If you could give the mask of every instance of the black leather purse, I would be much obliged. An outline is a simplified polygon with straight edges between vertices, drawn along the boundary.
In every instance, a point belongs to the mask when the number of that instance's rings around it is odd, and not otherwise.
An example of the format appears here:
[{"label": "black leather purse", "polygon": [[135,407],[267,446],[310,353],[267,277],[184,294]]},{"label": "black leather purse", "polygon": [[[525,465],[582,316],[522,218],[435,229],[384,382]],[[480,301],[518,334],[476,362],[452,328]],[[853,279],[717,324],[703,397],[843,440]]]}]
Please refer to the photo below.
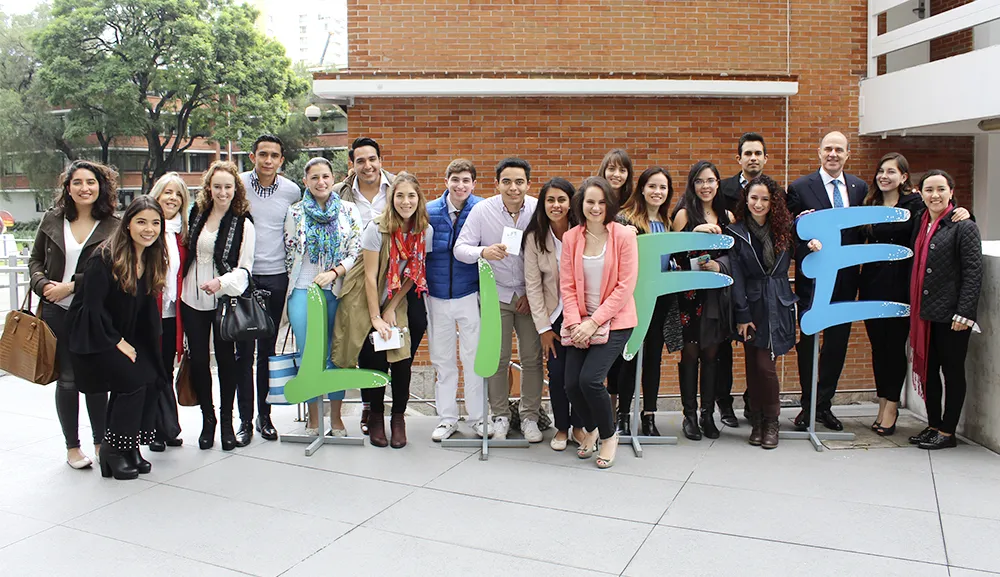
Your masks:
[{"label": "black leather purse", "polygon": [[266,300],[270,295],[270,291],[256,289],[251,275],[247,272],[249,284],[244,294],[237,296],[220,296],[217,307],[216,316],[216,326],[222,339],[226,341],[245,341],[270,338],[276,335],[276,328],[266,306]]}]

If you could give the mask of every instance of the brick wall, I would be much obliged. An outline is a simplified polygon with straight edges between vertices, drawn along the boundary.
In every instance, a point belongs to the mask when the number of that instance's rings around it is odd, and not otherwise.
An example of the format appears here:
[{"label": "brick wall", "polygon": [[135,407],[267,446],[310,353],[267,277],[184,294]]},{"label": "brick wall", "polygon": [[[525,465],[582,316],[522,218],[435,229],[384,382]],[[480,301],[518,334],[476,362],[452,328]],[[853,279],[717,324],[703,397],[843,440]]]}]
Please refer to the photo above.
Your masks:
[{"label": "brick wall", "polygon": [[[701,158],[715,162],[724,176],[736,174],[735,147],[738,136],[749,129],[763,133],[768,141],[768,172],[783,183],[817,169],[818,140],[829,130],[840,129],[851,137],[853,152],[847,170],[870,182],[878,158],[892,149],[907,155],[914,172],[943,167],[957,178],[959,203],[971,207],[973,139],[960,137],[858,138],[857,83],[866,73],[866,0],[818,4],[809,0],[758,3],[753,46],[747,46],[746,6],[720,2],[618,2],[610,12],[608,2],[594,1],[583,11],[577,3],[546,1],[469,2],[463,14],[453,14],[440,3],[385,2],[374,5],[350,0],[349,13],[351,73],[366,76],[385,70],[418,77],[445,77],[441,71],[480,72],[492,76],[531,71],[608,73],[613,72],[700,74],[713,70],[737,74],[788,75],[799,82],[799,94],[789,98],[449,98],[357,99],[350,111],[349,134],[373,136],[382,144],[385,168],[415,172],[432,198],[442,191],[444,170],[450,160],[461,155],[475,162],[480,173],[477,192],[485,197],[493,193],[493,165],[504,156],[520,155],[532,162],[534,194],[545,180],[560,175],[576,183],[594,173],[607,149],[624,146],[630,153],[638,172],[654,163],[667,167],[675,177],[675,194],[680,195],[689,166]],[[867,338],[861,323],[855,325],[841,383],[842,390],[872,387]],[[778,373],[785,391],[798,391],[795,351],[779,360]],[[663,355],[662,392],[677,393],[676,355]],[[616,38],[600,50],[591,48],[597,21],[606,23],[600,38]],[[743,359],[738,347],[735,363],[737,390],[743,389]],[[415,364],[428,364],[426,350],[419,351]],[[719,29],[718,35],[703,34],[706,22]],[[791,15],[790,34],[786,37],[785,21]],[[551,38],[564,41],[557,51]]]},{"label": "brick wall", "polygon": [[[972,51],[973,47],[973,29],[965,29],[930,41],[930,60],[934,61]],[[930,0],[930,16],[937,15],[968,3],[974,0]]]}]

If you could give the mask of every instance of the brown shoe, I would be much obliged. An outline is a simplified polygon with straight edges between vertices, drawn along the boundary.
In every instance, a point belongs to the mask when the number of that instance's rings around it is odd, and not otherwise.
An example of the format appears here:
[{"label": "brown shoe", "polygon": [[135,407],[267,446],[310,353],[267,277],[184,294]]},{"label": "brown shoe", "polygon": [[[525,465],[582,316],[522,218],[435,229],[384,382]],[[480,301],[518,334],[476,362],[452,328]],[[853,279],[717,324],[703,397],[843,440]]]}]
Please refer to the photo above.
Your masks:
[{"label": "brown shoe", "polygon": [[385,429],[384,414],[370,413],[368,420],[368,434],[371,445],[378,447],[385,447],[389,444],[385,434]]},{"label": "brown shoe", "polygon": [[765,449],[773,449],[778,446],[779,438],[779,422],[778,418],[763,418],[763,430],[760,444]]},{"label": "brown shoe", "polygon": [[404,447],[407,443],[406,434],[404,414],[398,413],[393,413],[390,420],[391,434],[391,447],[396,449]]},{"label": "brown shoe", "polygon": [[361,416],[360,428],[364,436],[369,434],[369,429],[368,422],[370,414],[370,409],[363,409]]},{"label": "brown shoe", "polygon": [[762,415],[758,412],[751,412],[749,419],[751,426],[751,432],[748,441],[749,444],[753,446],[760,446],[762,443]]}]

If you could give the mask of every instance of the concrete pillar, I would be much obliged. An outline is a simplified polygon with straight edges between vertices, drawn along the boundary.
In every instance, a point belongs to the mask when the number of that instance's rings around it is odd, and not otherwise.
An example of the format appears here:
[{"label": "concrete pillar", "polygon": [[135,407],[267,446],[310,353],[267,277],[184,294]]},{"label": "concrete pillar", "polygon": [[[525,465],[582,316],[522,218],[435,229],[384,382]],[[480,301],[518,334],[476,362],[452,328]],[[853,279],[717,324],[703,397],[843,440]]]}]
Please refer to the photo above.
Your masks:
[{"label": "concrete pillar", "polygon": [[975,148],[973,184],[973,209],[984,240],[1000,240],[1000,132],[979,134],[975,139]]}]

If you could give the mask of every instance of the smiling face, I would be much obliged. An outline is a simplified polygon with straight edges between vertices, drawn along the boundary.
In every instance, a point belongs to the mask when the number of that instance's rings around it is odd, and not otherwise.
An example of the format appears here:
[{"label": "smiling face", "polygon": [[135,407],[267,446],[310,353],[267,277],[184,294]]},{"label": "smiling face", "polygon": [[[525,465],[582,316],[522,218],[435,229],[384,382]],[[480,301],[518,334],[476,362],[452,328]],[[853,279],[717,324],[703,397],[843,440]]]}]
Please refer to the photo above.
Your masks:
[{"label": "smiling face", "polygon": [[372,146],[362,146],[354,149],[354,157],[353,166],[355,173],[362,184],[367,185],[377,185],[381,178],[381,161],[378,151]]},{"label": "smiling face", "polygon": [[92,206],[97,200],[99,196],[99,183],[96,176],[91,170],[83,168],[76,169],[71,177],[69,187],[69,194],[73,201],[76,205],[79,212],[88,212],[81,209]]},{"label": "smiling face", "polygon": [[764,185],[758,184],[751,187],[747,193],[746,198],[748,211],[755,220],[760,223],[764,222],[770,210],[770,194],[768,188]]},{"label": "smiling face", "polygon": [[497,192],[503,196],[505,203],[509,206],[516,206],[521,204],[529,188],[529,182],[524,169],[519,167],[508,167],[503,169],[497,182],[496,187]]},{"label": "smiling face", "polygon": [[174,218],[183,207],[183,194],[179,187],[175,184],[167,184],[160,193],[157,200],[164,213],[165,220],[170,220]]},{"label": "smiling face", "polygon": [[940,175],[935,175],[925,179],[920,192],[924,202],[931,216],[935,218],[944,212],[948,207],[953,195],[953,191],[945,177]]},{"label": "smiling face", "polygon": [[319,162],[310,167],[304,179],[304,183],[316,201],[324,203],[328,200],[331,194],[334,181],[333,175],[329,167],[324,162]]},{"label": "smiling face", "polygon": [[841,132],[831,132],[824,137],[818,150],[818,156],[822,164],[823,169],[831,176],[835,177],[839,177],[850,155],[847,138]]},{"label": "smiling face", "polygon": [[667,201],[669,190],[669,181],[666,175],[658,173],[650,177],[643,188],[642,194],[648,207],[657,209]]},{"label": "smiling face", "polygon": [[544,199],[544,207],[545,213],[551,223],[559,223],[565,221],[568,217],[570,209],[570,197],[565,191],[553,186],[546,191]]},{"label": "smiling face", "polygon": [[211,180],[210,189],[213,205],[217,208],[222,211],[228,210],[231,204],[235,194],[235,179],[233,175],[227,172],[221,171],[216,171]]},{"label": "smiling face", "polygon": [[713,171],[709,168],[705,168],[698,174],[693,183],[695,192],[698,198],[705,204],[710,204],[714,199],[717,193],[719,183]]},{"label": "smiling face", "polygon": [[606,206],[606,201],[604,192],[599,186],[590,186],[584,191],[583,206],[583,215],[589,224],[598,224],[603,226],[605,224]]},{"label": "smiling face", "polygon": [[758,175],[762,172],[767,161],[767,156],[764,152],[764,146],[762,142],[748,140],[743,143],[741,153],[738,159],[745,177],[749,180]]},{"label": "smiling face", "polygon": [[446,180],[446,186],[450,193],[452,203],[460,207],[473,193],[475,189],[476,181],[473,177],[471,172],[467,171],[452,173]]},{"label": "smiling face", "polygon": [[137,249],[142,248],[147,248],[155,242],[161,233],[162,223],[159,214],[154,210],[148,208],[137,213],[129,222],[128,228],[130,236]]},{"label": "smiling face", "polygon": [[258,175],[267,178],[274,177],[284,161],[282,153],[279,143],[263,141],[258,143],[256,152],[250,153],[250,159],[254,164],[255,169]]},{"label": "smiling face", "polygon": [[[876,181],[879,188],[883,193],[895,191],[906,179],[908,175],[901,171],[897,161],[890,159],[882,163],[879,167],[876,176]],[[908,191],[899,191],[902,193]]]},{"label": "smiling face", "polygon": [[616,193],[620,193],[625,185],[629,176],[627,168],[617,163],[611,163],[606,168],[602,176],[611,184],[612,188]]},{"label": "smiling face", "polygon": [[419,196],[417,191],[409,182],[403,181],[398,184],[395,189],[392,200],[395,210],[404,220],[408,220],[414,215],[419,203]]}]

